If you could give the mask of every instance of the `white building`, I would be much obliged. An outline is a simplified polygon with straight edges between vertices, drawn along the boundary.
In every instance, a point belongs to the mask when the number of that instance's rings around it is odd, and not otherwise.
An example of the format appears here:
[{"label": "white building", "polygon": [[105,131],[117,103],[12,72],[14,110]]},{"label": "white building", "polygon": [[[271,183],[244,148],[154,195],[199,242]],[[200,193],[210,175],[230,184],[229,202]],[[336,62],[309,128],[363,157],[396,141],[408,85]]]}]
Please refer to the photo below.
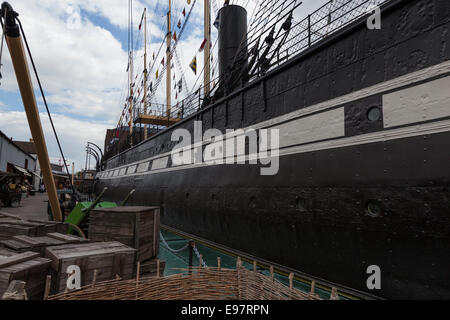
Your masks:
[{"label": "white building", "polygon": [[0,133],[0,171],[7,172],[12,172],[24,174],[34,186],[38,185],[40,181],[40,177],[36,170],[38,167],[36,156],[30,154],[24,150],[10,138],[5,135],[1,130]]}]

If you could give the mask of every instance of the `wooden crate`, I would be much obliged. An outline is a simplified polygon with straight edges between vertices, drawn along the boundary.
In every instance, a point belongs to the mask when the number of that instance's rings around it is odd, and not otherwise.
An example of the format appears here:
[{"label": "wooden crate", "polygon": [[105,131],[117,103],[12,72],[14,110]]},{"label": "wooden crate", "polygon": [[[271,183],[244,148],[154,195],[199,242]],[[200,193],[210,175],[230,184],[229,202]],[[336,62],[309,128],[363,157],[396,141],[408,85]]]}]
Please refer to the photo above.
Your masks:
[{"label": "wooden crate", "polygon": [[8,239],[13,236],[19,235],[32,236],[44,236],[48,233],[67,233],[68,225],[64,223],[46,221],[32,220],[22,220],[18,218],[7,217],[0,215],[0,240]]},{"label": "wooden crate", "polygon": [[39,227],[44,225],[41,224],[28,222],[20,220],[8,219],[0,219],[0,240],[5,240],[17,235],[37,236]]},{"label": "wooden crate", "polygon": [[159,250],[159,244],[160,212],[159,207],[118,207],[114,208],[99,208],[94,210],[90,213],[89,234],[89,238],[93,241],[118,241],[137,250],[136,261],[145,261],[157,257]]},{"label": "wooden crate", "polygon": [[0,243],[6,248],[12,249],[17,252],[24,252],[28,251],[37,252],[43,256],[45,253],[45,248],[50,246],[54,246],[67,244],[88,242],[89,240],[78,237],[72,235],[68,235],[59,233],[49,233],[45,236],[38,237],[20,236],[15,236],[7,240],[1,240]]},{"label": "wooden crate", "polygon": [[46,277],[49,271],[50,264],[50,260],[39,256],[39,253],[31,252],[17,253],[4,249],[0,249],[0,297],[6,291],[11,281],[18,280],[26,282],[25,290],[29,299],[42,299],[44,295]]},{"label": "wooden crate", "polygon": [[46,248],[45,257],[51,260],[51,268],[50,272],[52,276],[51,292],[54,294],[62,292],[66,289],[66,284],[68,277],[66,272],[68,267],[72,265],[77,265],[81,271],[81,286],[92,284],[95,269],[97,273],[96,281],[102,281],[114,279],[117,275],[124,279],[132,279],[135,261],[134,259],[136,250],[118,242],[91,242],[87,243],[80,243],[50,247]]}]

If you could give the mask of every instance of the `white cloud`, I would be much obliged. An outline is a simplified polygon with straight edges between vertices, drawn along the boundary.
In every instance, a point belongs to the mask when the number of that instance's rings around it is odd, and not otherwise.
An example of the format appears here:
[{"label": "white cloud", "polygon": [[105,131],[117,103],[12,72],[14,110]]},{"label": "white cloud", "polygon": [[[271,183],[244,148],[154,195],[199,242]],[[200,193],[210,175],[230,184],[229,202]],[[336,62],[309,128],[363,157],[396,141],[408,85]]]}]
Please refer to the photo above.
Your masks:
[{"label": "white cloud", "polygon": [[[83,121],[61,115],[51,115],[67,161],[71,163],[73,160],[76,164],[76,170],[80,170],[85,164],[85,146],[88,141],[96,144],[103,148],[106,129],[110,127],[107,123],[96,121]],[[31,134],[25,113],[23,112],[0,112],[0,125],[1,131],[14,140],[28,141],[31,137]],[[49,155],[53,159],[59,159],[61,158],[48,117],[46,113],[41,113],[40,116],[43,128]]]},{"label": "white cloud", "polygon": [[[110,24],[126,31],[128,26],[128,0],[115,0],[24,0],[13,3],[15,11],[19,12],[50,107],[67,156],[82,162],[85,143],[89,140],[102,146],[106,128],[115,126],[125,101],[127,86],[127,55],[120,42],[112,33],[88,20],[84,12],[100,16],[108,20]],[[199,47],[203,40],[203,0],[197,0],[190,21],[190,28],[186,30],[178,44],[178,52],[182,68],[189,88],[184,87],[179,102],[191,90],[203,68],[203,53],[198,53]],[[137,29],[144,5],[148,8],[148,27],[151,40],[149,48],[149,63],[151,59],[151,53],[158,50],[165,32],[165,11],[167,7],[167,0],[133,0],[134,29],[137,36]],[[12,106],[0,102],[0,130],[26,141],[30,136],[25,114],[21,112],[7,112]],[[9,55],[5,50],[2,71],[3,76],[0,94],[5,90],[19,94]],[[327,1],[303,0],[304,4],[296,12],[296,18],[301,18]],[[185,0],[172,0],[173,25],[177,23],[183,9],[190,10]],[[42,118],[48,139],[50,155],[58,157],[56,145],[48,128],[47,118],[44,114]],[[141,74],[143,70],[142,59],[143,52],[141,47],[136,53],[135,72]],[[165,103],[165,78],[159,88],[157,99],[159,103]],[[248,4],[249,20],[256,3],[256,0],[237,0],[239,4]],[[164,47],[149,78],[154,81],[156,68],[162,69],[160,62],[165,52]],[[193,56],[197,56],[197,76],[188,68]],[[212,17],[213,22],[215,12],[224,2],[213,0]],[[176,81],[180,79],[180,71],[175,61]],[[217,62],[217,46],[212,54]],[[88,120],[82,121],[75,118],[80,116]],[[197,82],[197,86],[203,83],[203,77]],[[213,35],[217,34],[216,29],[212,27]],[[172,104],[176,102],[173,91]]]}]

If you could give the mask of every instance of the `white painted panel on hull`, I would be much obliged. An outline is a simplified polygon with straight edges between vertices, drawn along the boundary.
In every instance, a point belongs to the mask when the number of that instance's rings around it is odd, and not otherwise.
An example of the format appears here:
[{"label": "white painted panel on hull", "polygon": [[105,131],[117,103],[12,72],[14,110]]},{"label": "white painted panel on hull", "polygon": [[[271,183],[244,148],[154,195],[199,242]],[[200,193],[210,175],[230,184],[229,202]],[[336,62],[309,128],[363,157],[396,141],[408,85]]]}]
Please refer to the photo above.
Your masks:
[{"label": "white painted panel on hull", "polygon": [[295,145],[332,138],[345,137],[345,113],[344,108],[339,108],[337,109],[302,118],[279,125],[272,127],[272,129],[279,129],[280,137],[280,148]]},{"label": "white painted panel on hull", "polygon": [[388,128],[421,122],[450,116],[450,76],[439,79],[388,94],[383,95],[383,107],[384,127]]}]

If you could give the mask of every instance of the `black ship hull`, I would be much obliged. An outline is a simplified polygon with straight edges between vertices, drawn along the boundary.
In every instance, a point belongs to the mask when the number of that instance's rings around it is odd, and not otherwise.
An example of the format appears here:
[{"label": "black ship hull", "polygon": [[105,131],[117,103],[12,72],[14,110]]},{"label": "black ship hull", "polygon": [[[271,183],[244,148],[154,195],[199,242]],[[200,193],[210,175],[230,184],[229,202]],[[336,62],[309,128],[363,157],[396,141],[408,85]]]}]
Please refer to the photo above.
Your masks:
[{"label": "black ship hull", "polygon": [[[450,243],[450,48],[450,4],[443,0],[394,1],[383,9],[383,28],[374,32],[365,28],[365,21],[359,21],[273,71],[265,77],[236,92],[142,143],[108,160],[107,170],[99,175],[98,188],[109,187],[104,199],[119,201],[133,188],[137,191],[128,204],[161,206],[163,224],[294,269],[385,298],[450,298],[450,280],[448,247]],[[171,141],[172,130],[181,128],[194,132],[194,121],[202,121],[202,129],[215,128],[219,130],[245,128],[280,128],[279,172],[275,175],[261,176],[261,165],[249,164],[186,165],[174,166],[170,153],[177,142]],[[381,271],[381,290],[369,290],[367,286],[367,267],[377,265]],[[379,119],[367,116],[374,107],[380,111]]]}]

